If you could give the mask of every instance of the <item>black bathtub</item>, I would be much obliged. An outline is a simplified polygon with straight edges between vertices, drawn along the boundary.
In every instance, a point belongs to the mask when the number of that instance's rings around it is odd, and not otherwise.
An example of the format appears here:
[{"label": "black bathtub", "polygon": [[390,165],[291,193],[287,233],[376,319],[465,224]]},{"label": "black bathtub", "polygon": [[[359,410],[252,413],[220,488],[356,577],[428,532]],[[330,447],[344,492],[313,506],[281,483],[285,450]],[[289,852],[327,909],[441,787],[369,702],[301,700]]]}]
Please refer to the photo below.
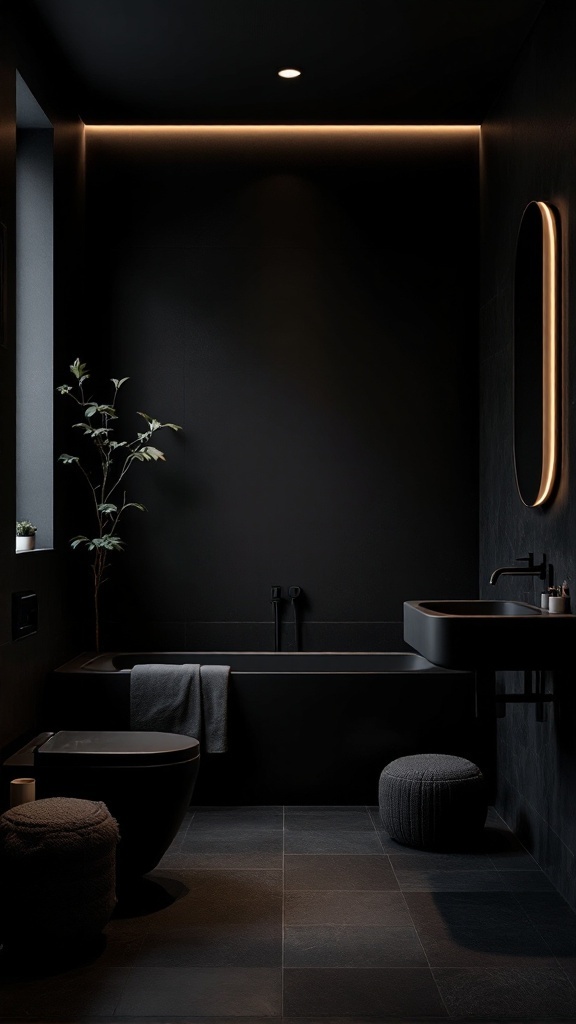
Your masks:
[{"label": "black bathtub", "polygon": [[230,665],[228,753],[203,755],[194,799],[200,804],[377,804],[378,780],[382,768],[396,757],[415,752],[447,752],[472,759],[490,775],[492,751],[490,727],[477,721],[474,712],[474,678],[470,673],[439,668],[413,653],[263,652],[117,652],[96,656],[81,655],[49,674],[46,683],[42,715],[43,729],[129,729],[130,669],[137,663],[197,663]]}]

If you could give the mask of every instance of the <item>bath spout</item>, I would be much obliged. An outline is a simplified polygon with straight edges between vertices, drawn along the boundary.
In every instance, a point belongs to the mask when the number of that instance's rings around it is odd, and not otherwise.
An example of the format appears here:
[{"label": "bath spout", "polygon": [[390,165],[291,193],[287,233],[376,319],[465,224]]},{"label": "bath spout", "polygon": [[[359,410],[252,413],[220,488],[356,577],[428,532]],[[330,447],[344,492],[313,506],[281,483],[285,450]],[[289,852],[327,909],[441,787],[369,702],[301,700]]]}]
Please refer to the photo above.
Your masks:
[{"label": "bath spout", "polygon": [[499,577],[503,575],[526,576],[530,576],[537,577],[542,580],[546,580],[547,576],[547,568],[546,555],[542,555],[542,562],[535,566],[532,551],[529,555],[516,559],[519,562],[525,561],[529,564],[525,566],[506,566],[495,569],[492,573],[489,581],[491,585],[495,585]]}]

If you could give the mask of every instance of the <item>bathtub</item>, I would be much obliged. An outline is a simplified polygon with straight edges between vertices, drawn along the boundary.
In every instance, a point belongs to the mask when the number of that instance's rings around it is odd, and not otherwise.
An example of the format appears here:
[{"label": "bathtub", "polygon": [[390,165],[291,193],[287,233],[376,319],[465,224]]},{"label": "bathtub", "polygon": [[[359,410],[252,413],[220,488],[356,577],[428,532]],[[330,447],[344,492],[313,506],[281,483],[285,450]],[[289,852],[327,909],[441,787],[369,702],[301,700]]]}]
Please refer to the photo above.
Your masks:
[{"label": "bathtub", "polygon": [[194,800],[201,804],[377,804],[379,772],[393,758],[416,752],[447,752],[472,759],[490,774],[493,748],[491,727],[477,720],[474,711],[474,676],[470,673],[439,668],[415,653],[261,652],[114,652],[95,656],[81,655],[47,675],[41,718],[43,729],[129,729],[130,671],[138,663],[176,663],[225,664],[231,667],[229,699],[228,750],[225,754],[203,754]]}]

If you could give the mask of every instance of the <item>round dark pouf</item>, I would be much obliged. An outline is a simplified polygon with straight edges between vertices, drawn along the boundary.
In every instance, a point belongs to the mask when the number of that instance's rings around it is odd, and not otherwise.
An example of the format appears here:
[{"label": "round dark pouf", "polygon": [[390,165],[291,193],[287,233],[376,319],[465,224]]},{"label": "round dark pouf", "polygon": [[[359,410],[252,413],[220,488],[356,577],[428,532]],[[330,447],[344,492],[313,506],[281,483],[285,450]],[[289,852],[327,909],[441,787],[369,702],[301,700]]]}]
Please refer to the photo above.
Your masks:
[{"label": "round dark pouf", "polygon": [[384,828],[391,837],[404,845],[424,849],[443,849],[463,846],[479,836],[486,820],[487,804],[484,776],[478,766],[466,759],[450,755],[430,753],[401,757],[388,764],[381,773],[379,784],[379,797],[380,815]]},{"label": "round dark pouf", "polygon": [[116,846],[119,838],[117,824],[103,803],[80,799],[55,797],[25,803],[12,808],[0,816],[0,901],[2,906],[1,939],[7,946],[64,943],[92,938],[99,933],[108,921],[116,904],[115,877]]}]

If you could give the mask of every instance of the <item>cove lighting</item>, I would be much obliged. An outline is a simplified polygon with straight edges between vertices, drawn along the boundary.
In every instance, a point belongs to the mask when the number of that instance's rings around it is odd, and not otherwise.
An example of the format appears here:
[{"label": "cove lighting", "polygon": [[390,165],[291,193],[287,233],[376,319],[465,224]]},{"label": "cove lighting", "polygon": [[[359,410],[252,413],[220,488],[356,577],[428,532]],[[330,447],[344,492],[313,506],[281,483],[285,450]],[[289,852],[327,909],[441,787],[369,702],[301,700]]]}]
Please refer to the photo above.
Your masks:
[{"label": "cove lighting", "polygon": [[291,68],[281,69],[278,73],[279,77],[287,79],[297,78],[301,75],[301,71],[297,69]]},{"label": "cove lighting", "polygon": [[85,131],[92,133],[127,133],[131,134],[144,133],[158,134],[162,133],[243,135],[255,134],[318,135],[376,135],[380,134],[401,135],[468,134],[480,136],[480,125],[333,125],[329,124],[313,125],[293,125],[271,124],[247,125],[209,125],[196,124],[192,125],[124,124],[84,124]]},{"label": "cove lighting", "polygon": [[551,494],[555,482],[557,463],[557,383],[558,335],[557,258],[557,232],[555,218],[552,210],[545,202],[537,202],[542,219],[543,235],[543,328],[543,416],[542,429],[543,447],[542,474],[539,492],[534,502],[534,506],[543,504]]}]

